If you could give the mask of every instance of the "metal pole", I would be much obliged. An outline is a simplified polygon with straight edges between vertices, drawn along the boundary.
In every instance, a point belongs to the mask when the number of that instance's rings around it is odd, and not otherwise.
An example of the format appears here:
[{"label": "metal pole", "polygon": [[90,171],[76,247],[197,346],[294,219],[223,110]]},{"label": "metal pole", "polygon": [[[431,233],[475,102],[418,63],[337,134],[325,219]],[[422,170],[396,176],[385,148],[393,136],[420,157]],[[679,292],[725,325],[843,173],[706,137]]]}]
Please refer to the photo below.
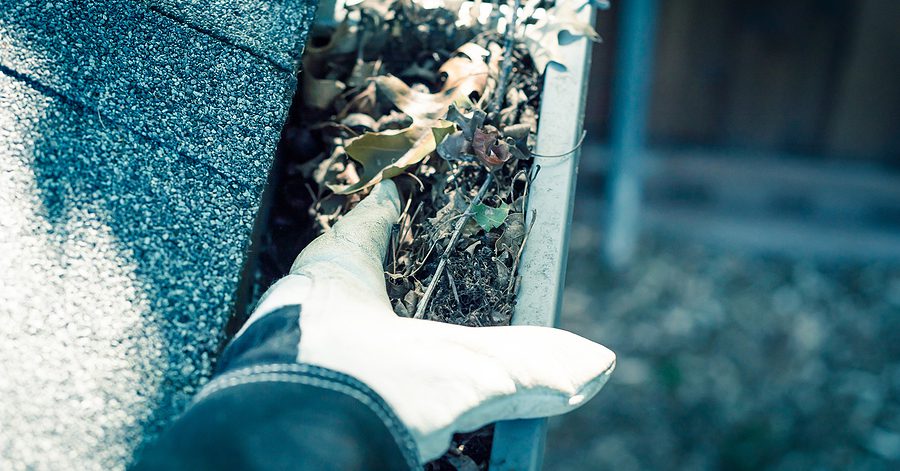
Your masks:
[{"label": "metal pole", "polygon": [[614,81],[611,124],[611,143],[612,157],[608,180],[608,211],[606,217],[606,230],[602,246],[604,260],[611,266],[617,268],[626,264],[634,254],[640,227],[639,221],[646,136],[647,117],[649,109],[657,6],[657,0],[620,0],[620,33],[618,39],[616,70]]}]

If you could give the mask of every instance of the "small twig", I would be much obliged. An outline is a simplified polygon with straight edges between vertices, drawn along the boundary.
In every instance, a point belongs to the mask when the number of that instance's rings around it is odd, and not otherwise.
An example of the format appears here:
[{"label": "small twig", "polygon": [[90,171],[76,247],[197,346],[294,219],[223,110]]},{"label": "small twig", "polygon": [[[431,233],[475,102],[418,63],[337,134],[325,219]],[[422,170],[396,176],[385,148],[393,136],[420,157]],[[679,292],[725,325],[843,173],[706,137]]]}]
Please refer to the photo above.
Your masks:
[{"label": "small twig", "polygon": [[437,232],[442,229],[447,225],[465,216],[463,212],[462,214],[457,215],[440,222],[438,225],[434,226],[434,235],[437,235]]},{"label": "small twig", "polygon": [[412,216],[406,218],[403,225],[402,229],[400,233],[400,239],[401,243],[406,237],[407,233],[409,233],[411,229],[413,224],[419,213],[422,208],[423,204],[419,203],[416,210],[412,214]]},{"label": "small twig", "polygon": [[419,319],[423,318],[429,300],[445,267],[450,254],[463,229],[473,212],[474,206],[480,202],[486,193],[494,178],[493,172],[488,174],[484,182],[476,196],[472,199],[463,215],[459,220],[448,244],[442,255],[434,274],[418,306],[414,318]]},{"label": "small twig", "polygon": [[[422,257],[413,270],[411,263],[403,276],[413,276],[423,267],[424,267],[433,250],[437,246],[438,240],[436,238],[430,245],[424,257]],[[439,225],[435,227],[435,233],[430,236],[435,238],[437,230],[441,229],[444,225],[448,224],[465,216],[465,214],[459,214],[459,215],[452,217],[445,221],[442,221]]]},{"label": "small twig", "polygon": [[404,172],[403,175],[411,177],[414,180],[418,183],[420,191],[424,191],[425,187],[425,186],[421,179],[414,174],[409,172]]},{"label": "small twig", "polygon": [[515,0],[510,19],[506,26],[503,63],[502,61],[501,74],[499,78],[495,97],[488,110],[489,115],[500,108],[504,100],[508,81],[512,66],[512,51],[514,47],[515,26],[517,19],[517,13],[522,0]]},{"label": "small twig", "polygon": [[450,271],[448,271],[447,274],[448,280],[454,296],[457,303],[457,310],[459,314],[462,314],[462,306],[461,302],[456,286],[454,279]]},{"label": "small twig", "polygon": [[[328,121],[323,123],[317,124],[310,127],[310,129],[318,130],[327,128],[331,127],[347,132],[351,136],[348,138],[354,138],[360,136],[360,133],[353,129],[348,126],[341,123],[332,121]],[[347,139],[342,136],[341,139]]]},{"label": "small twig", "polygon": [[507,291],[508,295],[511,292],[515,284],[516,277],[516,271],[524,249],[525,245],[535,223],[536,215],[536,210],[532,212],[532,218],[521,243],[519,247],[510,272],[510,276]]},{"label": "small twig", "polygon": [[397,239],[398,231],[398,225],[392,225],[391,230],[391,242],[390,247],[391,251],[392,267],[391,273],[395,273],[396,271],[397,258],[398,246],[398,237]]},{"label": "small twig", "polygon": [[408,212],[411,206],[412,202],[412,194],[410,194],[407,199],[407,200],[406,204],[405,204],[399,220],[403,221],[405,217],[408,218],[409,214]]},{"label": "small twig", "polygon": [[[530,188],[532,181],[529,177],[528,172],[524,169],[519,169],[510,181],[515,182],[521,174],[524,178],[525,184],[521,197],[522,203],[521,212],[524,213],[526,212],[527,200]],[[518,198],[513,197],[512,199],[514,203]],[[512,192],[512,186],[511,189]]]},{"label": "small twig", "polygon": [[418,264],[416,264],[414,269],[412,263],[410,264],[404,274],[407,277],[416,275],[421,268],[425,266],[427,259],[430,257],[431,253],[437,245],[437,241],[434,241],[429,247],[424,257],[421,258]]}]

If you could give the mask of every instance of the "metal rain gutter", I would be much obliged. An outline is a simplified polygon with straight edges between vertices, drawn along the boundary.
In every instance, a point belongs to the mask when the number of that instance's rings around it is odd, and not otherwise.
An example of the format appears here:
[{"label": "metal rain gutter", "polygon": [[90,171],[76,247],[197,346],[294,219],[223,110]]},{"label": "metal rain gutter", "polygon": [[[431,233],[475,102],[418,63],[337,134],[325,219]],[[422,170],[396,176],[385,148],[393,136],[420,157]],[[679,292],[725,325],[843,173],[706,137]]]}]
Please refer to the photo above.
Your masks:
[{"label": "metal rain gutter", "polygon": [[[556,63],[549,63],[545,75],[535,153],[553,156],[573,151],[563,157],[535,157],[534,164],[540,167],[530,189],[527,206],[526,227],[535,219],[520,261],[521,282],[511,325],[557,326],[562,301],[577,171],[582,134],[592,45],[589,39],[582,37],[563,46],[561,58],[569,65],[567,69]],[[495,427],[490,466],[491,471],[535,471],[541,469],[547,429],[547,419],[529,419],[498,422]],[[594,25],[595,10],[589,1],[579,12],[578,19]]]},{"label": "metal rain gutter", "polygon": [[[557,326],[562,301],[576,180],[583,126],[592,45],[589,39],[581,37],[561,47],[561,58],[569,67],[550,62],[545,74],[535,153],[551,156],[568,153],[559,157],[535,157],[535,165],[540,167],[530,189],[527,206],[526,227],[534,220],[520,263],[521,282],[511,325]],[[541,470],[547,429],[547,419],[526,419],[500,422],[496,424],[489,468],[494,471],[536,471]],[[320,3],[316,23],[321,26],[334,26],[343,17],[343,1],[325,0]],[[589,1],[577,14],[579,20],[594,24],[595,10]]]}]

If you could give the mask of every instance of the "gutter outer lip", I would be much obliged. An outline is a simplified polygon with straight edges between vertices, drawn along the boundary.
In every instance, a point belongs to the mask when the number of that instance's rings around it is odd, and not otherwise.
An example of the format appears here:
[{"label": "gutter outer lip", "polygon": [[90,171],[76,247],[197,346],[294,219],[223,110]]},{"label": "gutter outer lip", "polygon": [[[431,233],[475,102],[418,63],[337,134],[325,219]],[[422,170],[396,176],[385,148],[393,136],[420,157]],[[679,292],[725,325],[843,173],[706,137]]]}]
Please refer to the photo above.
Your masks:
[{"label": "gutter outer lip", "polygon": [[[562,59],[570,65],[567,69],[553,62],[548,65],[545,75],[535,152],[544,155],[555,155],[574,150],[565,157],[542,158],[536,156],[534,164],[541,167],[531,187],[527,203],[526,228],[534,219],[534,224],[523,252],[519,268],[521,280],[511,325],[557,326],[564,288],[570,230],[580,149],[579,145],[582,135],[592,44],[588,38],[583,37],[562,46]],[[542,468],[547,429],[547,418],[498,422],[495,427],[489,468],[493,471],[536,471]],[[579,19],[593,25],[596,11],[589,3],[577,13]]]}]

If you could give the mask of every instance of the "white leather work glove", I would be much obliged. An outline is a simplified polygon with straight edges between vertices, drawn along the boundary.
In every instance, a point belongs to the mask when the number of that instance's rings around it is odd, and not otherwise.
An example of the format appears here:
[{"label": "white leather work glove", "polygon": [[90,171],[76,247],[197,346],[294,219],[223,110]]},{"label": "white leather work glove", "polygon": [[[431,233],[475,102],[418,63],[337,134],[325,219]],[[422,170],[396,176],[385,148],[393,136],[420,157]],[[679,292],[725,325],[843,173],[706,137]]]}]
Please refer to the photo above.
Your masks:
[{"label": "white leather work glove", "polygon": [[394,182],[384,181],[329,231],[312,242],[297,257],[288,276],[278,281],[268,290],[244,329],[261,316],[286,305],[301,304],[299,362],[332,369],[357,378],[378,393],[410,430],[423,462],[439,457],[448,449],[453,433],[471,431],[494,421],[551,416],[571,411],[595,395],[606,382],[615,365],[615,354],[605,347],[560,329],[524,326],[474,328],[400,317],[394,313],[386,291],[383,263],[392,226],[400,217],[400,201]]}]

